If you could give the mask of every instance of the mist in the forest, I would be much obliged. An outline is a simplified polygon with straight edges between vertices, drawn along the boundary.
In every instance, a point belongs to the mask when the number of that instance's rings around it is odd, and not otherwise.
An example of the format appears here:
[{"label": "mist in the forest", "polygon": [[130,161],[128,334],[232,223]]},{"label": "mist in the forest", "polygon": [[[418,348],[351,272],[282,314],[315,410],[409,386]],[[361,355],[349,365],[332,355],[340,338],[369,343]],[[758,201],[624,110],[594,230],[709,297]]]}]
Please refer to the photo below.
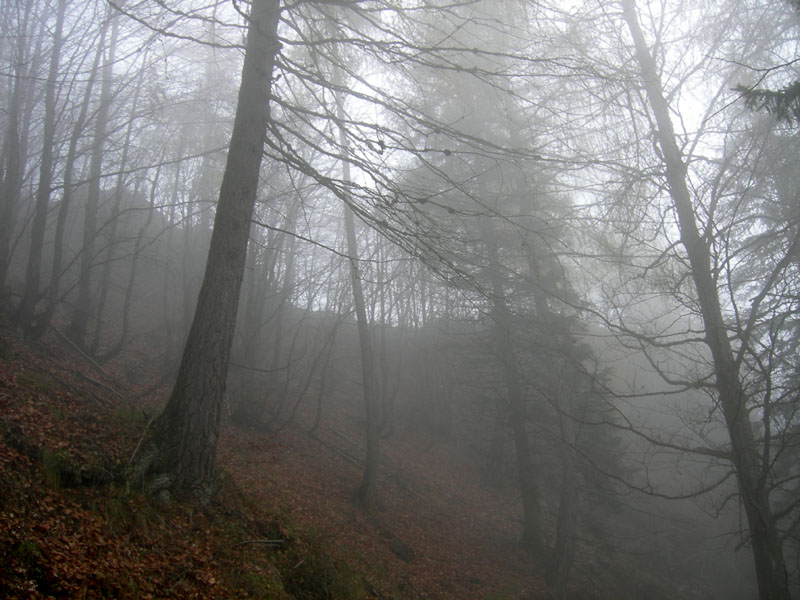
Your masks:
[{"label": "mist in the forest", "polygon": [[[17,0],[0,5],[0,128],[0,298],[5,317],[25,340],[65,339],[86,361],[115,372],[121,386],[150,382],[161,403],[130,471],[153,498],[206,502],[215,492],[217,439],[228,427],[281,440],[292,430],[326,441],[362,474],[351,481],[353,510],[380,513],[388,481],[404,481],[421,507],[447,485],[470,481],[508,508],[486,517],[508,524],[507,548],[559,598],[787,599],[800,593],[798,510],[798,193],[797,2],[570,2],[417,2],[300,3],[84,2]],[[410,565],[427,555],[425,539],[404,539],[395,554]],[[442,456],[457,457],[464,469],[441,471]]]}]

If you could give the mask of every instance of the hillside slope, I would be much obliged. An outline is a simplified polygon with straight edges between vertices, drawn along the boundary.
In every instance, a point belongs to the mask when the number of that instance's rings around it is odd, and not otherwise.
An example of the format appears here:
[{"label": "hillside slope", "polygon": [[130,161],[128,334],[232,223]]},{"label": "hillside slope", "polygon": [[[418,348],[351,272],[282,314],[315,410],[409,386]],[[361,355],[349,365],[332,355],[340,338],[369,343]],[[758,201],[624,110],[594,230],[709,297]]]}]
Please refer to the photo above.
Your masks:
[{"label": "hillside slope", "polygon": [[[346,407],[327,406],[325,424],[314,433],[295,423],[275,433],[224,426],[218,457],[223,473],[221,490],[212,507],[202,510],[182,505],[156,506],[125,482],[123,473],[166,389],[143,394],[152,378],[139,371],[136,386],[118,387],[126,374],[98,368],[54,335],[41,345],[25,342],[4,324],[0,337],[0,595],[11,598],[63,597],[220,598],[551,598],[542,578],[543,568],[516,541],[519,513],[514,490],[489,486],[471,461],[455,447],[408,428],[386,439],[377,506],[369,515],[355,508],[349,499],[360,475],[357,416]],[[592,553],[581,548],[569,598],[625,597],[608,582],[591,581]]]}]

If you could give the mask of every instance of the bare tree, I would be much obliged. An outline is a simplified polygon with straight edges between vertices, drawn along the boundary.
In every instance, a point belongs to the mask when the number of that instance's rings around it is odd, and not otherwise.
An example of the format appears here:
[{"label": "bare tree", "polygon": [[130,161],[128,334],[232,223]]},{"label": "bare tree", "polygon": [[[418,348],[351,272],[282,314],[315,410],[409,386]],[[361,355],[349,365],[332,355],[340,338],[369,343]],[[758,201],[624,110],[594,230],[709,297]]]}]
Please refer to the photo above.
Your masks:
[{"label": "bare tree", "polygon": [[34,105],[32,84],[35,80],[39,60],[37,47],[30,47],[30,38],[45,38],[33,34],[35,21],[34,2],[8,2],[4,7],[3,22],[16,25],[16,43],[8,56],[13,58],[13,80],[8,91],[8,110],[5,118],[3,142],[0,157],[1,176],[0,187],[0,287],[3,294],[14,248],[14,239],[18,218],[20,201],[26,166],[31,117]]},{"label": "bare tree", "polygon": [[747,392],[741,378],[739,365],[729,337],[729,327],[724,318],[712,266],[711,245],[700,232],[696,220],[696,212],[687,183],[685,163],[675,135],[655,62],[641,30],[634,0],[622,0],[623,16],[629,28],[648,101],[655,120],[655,129],[664,165],[668,188],[678,220],[681,244],[685,248],[690,274],[695,286],[704,328],[704,339],[713,359],[715,386],[730,437],[733,463],[749,526],[761,599],[780,600],[789,598],[788,582],[779,533],[775,525],[767,487],[769,465],[764,463],[749,416]]},{"label": "bare tree", "polygon": [[101,180],[103,173],[103,154],[109,123],[112,98],[113,68],[115,60],[119,29],[118,15],[113,6],[108,6],[106,18],[111,22],[111,34],[105,49],[105,61],[102,68],[102,79],[99,104],[95,118],[92,147],[90,158],[88,188],[83,223],[83,241],[80,259],[80,268],[76,304],[69,327],[69,334],[75,342],[81,345],[85,345],[86,329],[92,313],[94,300],[92,292],[93,270],[95,259],[95,240],[97,233],[97,221],[101,190]]},{"label": "bare tree", "polygon": [[34,215],[31,227],[31,242],[26,271],[25,285],[17,312],[17,321],[23,329],[29,333],[36,329],[34,320],[35,308],[40,292],[41,263],[47,216],[49,206],[53,175],[54,147],[57,105],[56,91],[63,40],[62,39],[66,6],[66,2],[60,0],[56,12],[56,22],[54,30],[45,96],[43,142],[39,178]]}]

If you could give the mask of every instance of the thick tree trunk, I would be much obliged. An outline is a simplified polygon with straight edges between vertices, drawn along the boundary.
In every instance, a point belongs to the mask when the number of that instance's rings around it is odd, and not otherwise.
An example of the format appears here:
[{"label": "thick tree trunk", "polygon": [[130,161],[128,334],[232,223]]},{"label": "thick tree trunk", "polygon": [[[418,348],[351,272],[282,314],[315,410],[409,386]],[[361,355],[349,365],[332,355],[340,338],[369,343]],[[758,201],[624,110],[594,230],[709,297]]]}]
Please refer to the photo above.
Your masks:
[{"label": "thick tree trunk", "polygon": [[216,450],[223,397],[245,263],[251,220],[256,198],[259,173],[269,116],[272,75],[276,56],[280,47],[277,36],[280,9],[278,0],[254,0],[251,8],[242,78],[233,130],[213,228],[205,274],[175,385],[166,407],[155,423],[151,450],[140,459],[140,469],[145,471],[149,491],[161,495],[169,491],[206,501],[213,490]]},{"label": "thick tree trunk", "polygon": [[658,141],[662,152],[670,194],[678,217],[681,241],[687,253],[705,328],[705,341],[711,352],[715,373],[717,391],[731,441],[738,484],[749,525],[760,598],[764,600],[786,600],[790,598],[787,575],[780,537],[772,515],[765,471],[769,465],[762,465],[753,429],[749,419],[747,401],[723,316],[718,291],[711,269],[710,245],[699,233],[686,180],[686,168],[678,147],[657,70],[641,30],[633,0],[622,0],[624,16],[634,42],[636,54],[648,99],[656,121]]}]

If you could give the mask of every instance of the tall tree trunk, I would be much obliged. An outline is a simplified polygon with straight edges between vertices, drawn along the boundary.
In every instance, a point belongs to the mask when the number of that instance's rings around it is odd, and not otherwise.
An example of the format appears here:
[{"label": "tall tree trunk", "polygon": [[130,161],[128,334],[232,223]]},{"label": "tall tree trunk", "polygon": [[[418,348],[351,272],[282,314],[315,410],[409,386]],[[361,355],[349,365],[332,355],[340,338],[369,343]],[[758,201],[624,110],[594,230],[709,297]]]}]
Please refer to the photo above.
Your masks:
[{"label": "tall tree trunk", "polygon": [[556,532],[556,541],[547,575],[547,581],[559,598],[565,597],[570,572],[573,564],[576,539],[578,516],[578,500],[577,473],[573,454],[572,441],[565,438],[561,448],[561,462],[562,476]]},{"label": "tall tree trunk", "polygon": [[[125,183],[124,173],[127,166],[128,158],[136,115],[144,77],[145,69],[144,66],[139,73],[131,105],[130,117],[127,127],[113,195],[113,207],[111,217],[108,247],[103,264],[103,269],[100,281],[100,293],[97,304],[96,317],[93,339],[90,349],[93,356],[97,356],[101,346],[106,305],[108,294],[111,284],[111,277],[115,251],[118,243],[117,236],[120,214],[120,208],[125,191],[124,187]],[[130,288],[126,296],[126,303],[130,297]],[[141,236],[135,244],[139,247]],[[146,53],[142,63],[146,64]],[[136,261],[135,253],[132,260]]]},{"label": "tall tree trunk", "polygon": [[[577,425],[574,419],[581,418],[573,413],[574,403],[562,393],[563,379],[558,366],[547,357],[541,357],[548,364],[547,371],[551,376],[544,384],[558,412],[561,436],[559,448],[562,480],[559,497],[555,544],[546,575],[547,581],[558,597],[564,597],[573,563],[579,513],[579,505],[577,459],[576,445],[578,440]],[[533,286],[532,292],[537,318],[547,327],[556,321],[556,316],[551,310],[546,291],[542,286],[541,267],[541,259],[535,249],[533,234],[529,234],[525,243],[528,266],[528,277]],[[565,335],[572,337],[572,331],[565,331]]]},{"label": "tall tree trunk", "polygon": [[105,62],[103,66],[101,91],[93,136],[93,143],[89,169],[89,181],[83,228],[83,241],[80,260],[80,272],[78,288],[78,296],[69,329],[69,336],[81,346],[85,344],[86,330],[92,311],[92,270],[95,257],[95,239],[97,231],[97,217],[100,193],[100,182],[102,175],[103,152],[111,104],[113,69],[119,28],[117,14],[110,5],[107,18],[111,21],[112,29]]},{"label": "tall tree trunk", "polygon": [[[287,233],[282,235],[286,236],[285,243],[285,260],[284,275],[281,290],[278,294],[276,307],[273,315],[274,323],[272,346],[272,354],[269,369],[276,373],[281,366],[283,338],[286,310],[285,310],[295,286],[296,240],[294,236],[294,211],[293,207],[284,222],[284,229]],[[295,206],[300,205],[296,202]]]},{"label": "tall tree trunk", "polygon": [[224,392],[246,258],[251,220],[257,195],[259,173],[270,114],[270,99],[273,68],[280,46],[277,36],[280,9],[279,0],[254,0],[251,6],[242,76],[233,131],[221,187],[205,273],[192,323],[185,346],[175,386],[164,410],[154,424],[151,449],[139,459],[139,470],[146,478],[148,490],[161,496],[173,491],[206,502],[213,491],[216,451]]},{"label": "tall tree trunk", "polygon": [[650,106],[656,121],[658,142],[661,149],[669,191],[678,219],[681,243],[686,250],[705,328],[705,341],[711,353],[715,371],[716,388],[732,446],[734,463],[739,490],[748,520],[760,598],[764,600],[788,600],[790,596],[781,539],[774,520],[769,500],[767,464],[762,464],[747,406],[747,394],[743,388],[737,363],[729,340],[716,282],[712,273],[710,244],[700,235],[686,179],[686,168],[678,146],[655,62],[647,45],[639,23],[634,0],[622,0],[623,15],[634,42],[636,55]]},{"label": "tall tree trunk", "polygon": [[49,324],[60,300],[60,285],[63,274],[62,269],[65,248],[64,237],[66,232],[67,220],[72,203],[73,185],[73,173],[78,154],[78,145],[85,125],[100,62],[105,44],[108,27],[108,19],[101,26],[100,36],[84,93],[79,114],[74,123],[70,137],[64,169],[64,176],[62,197],[56,219],[53,247],[53,254],[50,279],[47,294],[47,306],[44,314],[37,317],[37,329],[32,335],[36,337],[40,336]]},{"label": "tall tree trunk", "polygon": [[357,322],[362,368],[362,382],[364,399],[366,426],[366,452],[363,476],[355,497],[361,506],[368,509],[374,500],[379,467],[379,428],[380,420],[375,382],[375,368],[371,337],[361,282],[353,213],[349,206],[345,206],[344,216],[345,222],[353,298]]},{"label": "tall tree trunk", "polygon": [[16,62],[11,95],[7,115],[6,129],[3,141],[2,156],[2,171],[0,171],[0,298],[4,297],[4,291],[12,254],[12,244],[17,218],[17,211],[23,178],[24,162],[26,153],[23,149],[27,135],[25,131],[23,112],[25,98],[30,81],[25,70],[29,69],[28,50],[25,44],[29,41],[28,30],[33,2],[27,2],[17,34]]},{"label": "tall tree trunk", "polygon": [[[366,426],[366,452],[364,470],[361,482],[355,494],[356,501],[365,509],[369,509],[374,500],[379,467],[379,449],[380,417],[376,384],[375,363],[372,346],[372,340],[363,292],[353,211],[345,202],[344,209],[344,216],[347,250],[350,267],[350,277],[359,338]],[[342,99],[337,92],[336,104],[344,182],[350,182],[350,165],[347,158],[348,142],[344,127],[345,117]]]},{"label": "tall tree trunk", "polygon": [[522,378],[519,373],[514,348],[512,315],[508,307],[503,287],[496,245],[493,240],[493,233],[489,225],[483,225],[483,236],[488,246],[490,279],[492,288],[492,314],[495,351],[502,370],[508,400],[510,424],[513,436],[517,470],[517,475],[523,511],[523,524],[522,541],[538,554],[542,549],[542,530],[539,486],[532,457],[530,441],[527,430],[527,419]]},{"label": "tall tree trunk", "polygon": [[35,308],[40,296],[41,263],[48,209],[50,204],[50,199],[53,171],[53,154],[56,118],[56,83],[60,62],[63,26],[66,9],[66,0],[59,0],[53,37],[51,55],[45,94],[45,108],[42,151],[38,185],[34,213],[31,228],[31,241],[26,272],[25,284],[21,300],[17,312],[17,321],[26,332],[30,333],[37,329],[35,325]]},{"label": "tall tree trunk", "polygon": [[301,323],[298,323],[294,338],[289,347],[285,365],[283,361],[284,329],[286,324],[287,312],[286,308],[295,285],[296,274],[296,238],[291,234],[294,230],[294,221],[287,216],[285,223],[286,230],[290,233],[285,235],[285,264],[283,278],[280,291],[277,295],[277,304],[271,318],[274,322],[272,342],[272,354],[269,368],[274,373],[282,372],[282,385],[275,387],[275,397],[272,406],[273,419],[278,419],[282,413],[293,374],[291,365],[293,361],[293,353]]},{"label": "tall tree trunk", "polygon": [[98,361],[102,363],[115,357],[123,348],[127,342],[130,325],[130,310],[136,285],[138,266],[140,257],[145,246],[145,236],[151,224],[155,211],[155,197],[159,175],[160,167],[157,167],[151,188],[146,219],[139,229],[131,259],[130,269],[121,312],[121,324],[120,331],[117,341],[106,351],[101,355],[95,354]]}]

